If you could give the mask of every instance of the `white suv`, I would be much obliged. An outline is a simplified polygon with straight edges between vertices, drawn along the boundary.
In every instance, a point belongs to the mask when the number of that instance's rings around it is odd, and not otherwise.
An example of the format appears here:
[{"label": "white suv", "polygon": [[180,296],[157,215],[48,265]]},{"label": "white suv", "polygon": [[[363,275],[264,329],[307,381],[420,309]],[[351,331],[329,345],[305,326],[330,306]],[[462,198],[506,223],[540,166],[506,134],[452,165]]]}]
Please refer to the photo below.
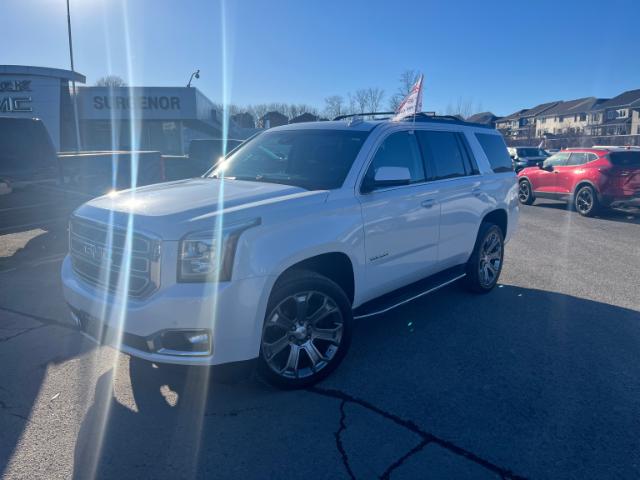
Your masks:
[{"label": "white suv", "polygon": [[286,387],[306,386],[324,377],[340,363],[348,348],[354,319],[377,315],[462,278],[473,292],[488,292],[495,286],[502,268],[504,244],[514,232],[518,218],[517,181],[503,139],[496,130],[450,118],[419,115],[409,121],[345,119],[336,121],[298,124],[270,129],[247,141],[204,177],[125,191],[91,200],[76,211],[70,220],[70,251],[61,268],[65,297],[79,326],[93,338],[148,361],[190,365],[215,365],[258,359],[260,371],[273,383]]}]

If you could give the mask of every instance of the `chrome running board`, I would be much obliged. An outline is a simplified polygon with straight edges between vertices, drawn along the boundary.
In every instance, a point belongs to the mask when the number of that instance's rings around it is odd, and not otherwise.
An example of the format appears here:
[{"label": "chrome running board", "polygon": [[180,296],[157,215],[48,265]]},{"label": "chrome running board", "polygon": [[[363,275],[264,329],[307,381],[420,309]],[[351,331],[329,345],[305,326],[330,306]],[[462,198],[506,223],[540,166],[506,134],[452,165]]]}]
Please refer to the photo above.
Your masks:
[{"label": "chrome running board", "polygon": [[382,314],[434,292],[459,280],[466,276],[463,265],[446,270],[426,279],[421,280],[410,285],[394,291],[366,303],[353,310],[354,319],[360,319]]}]

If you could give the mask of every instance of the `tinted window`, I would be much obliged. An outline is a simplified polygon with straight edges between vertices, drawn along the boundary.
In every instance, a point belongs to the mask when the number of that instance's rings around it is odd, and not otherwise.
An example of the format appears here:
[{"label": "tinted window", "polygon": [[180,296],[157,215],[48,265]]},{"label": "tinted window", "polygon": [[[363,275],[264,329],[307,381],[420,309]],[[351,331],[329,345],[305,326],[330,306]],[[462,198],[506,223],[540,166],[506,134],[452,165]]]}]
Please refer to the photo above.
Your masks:
[{"label": "tinted window", "polygon": [[467,173],[465,169],[465,159],[459,145],[457,135],[453,132],[427,131],[417,131],[423,151],[423,154],[427,160],[429,165],[433,166],[434,172],[433,179],[445,179],[465,176]]},{"label": "tinted window", "polygon": [[548,156],[546,152],[544,150],[536,148],[517,148],[517,153],[519,157],[535,157]]},{"label": "tinted window", "polygon": [[465,161],[465,166],[467,174],[471,174],[475,175],[479,174],[479,170],[477,164],[470,147],[464,134],[461,133],[457,133],[456,136]]},{"label": "tinted window", "polygon": [[627,152],[614,152],[609,154],[609,156],[611,163],[618,166],[629,167],[640,167],[640,152],[632,151]]},{"label": "tinted window", "polygon": [[582,165],[588,162],[589,161],[587,153],[579,152],[573,152],[575,153],[571,153],[571,155],[566,165],[571,166]]},{"label": "tinted window", "polygon": [[480,144],[490,163],[492,170],[497,173],[513,171],[513,163],[508,153],[502,136],[493,134],[476,134],[476,137]]},{"label": "tinted window", "polygon": [[570,156],[570,152],[562,152],[551,156],[547,158],[544,162],[544,166],[558,166],[565,165]]},{"label": "tinted window", "polygon": [[397,132],[387,137],[377,151],[368,170],[366,175],[368,179],[373,179],[378,168],[385,166],[398,167],[404,167],[409,169],[411,181],[413,183],[425,181],[425,175],[424,168],[416,140],[415,135],[408,132]]},{"label": "tinted window", "polygon": [[369,132],[338,130],[314,130],[267,131],[244,144],[212,172],[211,176],[217,177],[221,176],[243,180],[286,184],[298,186],[311,190],[340,188]]}]

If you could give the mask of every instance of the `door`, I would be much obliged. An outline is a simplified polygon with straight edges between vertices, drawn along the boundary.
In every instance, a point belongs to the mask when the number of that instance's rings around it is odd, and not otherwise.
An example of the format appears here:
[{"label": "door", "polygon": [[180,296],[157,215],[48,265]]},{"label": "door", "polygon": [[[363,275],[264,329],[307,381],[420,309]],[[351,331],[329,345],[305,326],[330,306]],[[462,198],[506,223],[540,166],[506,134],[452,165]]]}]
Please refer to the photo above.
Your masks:
[{"label": "door", "polygon": [[427,168],[431,172],[430,185],[434,190],[435,199],[440,206],[440,227],[438,257],[438,271],[465,263],[470,256],[474,247],[480,220],[483,214],[493,203],[487,192],[483,189],[476,162],[463,134],[458,132],[422,130],[417,133]]},{"label": "door", "polygon": [[[556,190],[560,195],[565,194],[571,194],[576,183],[576,175],[583,170],[582,166],[593,159],[598,158],[593,154],[582,152],[572,152],[566,164],[554,167],[556,175]],[[591,156],[595,158],[590,158]]]},{"label": "door", "polygon": [[[557,183],[558,167],[565,165],[570,156],[570,152],[560,152],[549,157],[544,161],[542,169],[538,169],[534,175],[529,176],[532,181],[532,185],[534,192],[540,192],[552,194],[556,194],[558,190]],[[544,170],[548,167],[553,167],[552,171]]]},{"label": "door", "polygon": [[440,207],[434,197],[434,187],[426,182],[426,173],[415,134],[408,131],[401,131],[390,134],[377,149],[364,177],[373,178],[377,169],[384,166],[409,168],[411,180],[408,185],[376,189],[368,193],[358,195],[362,208],[367,266],[367,282],[370,299],[423,278],[434,272],[437,257],[440,211]]}]

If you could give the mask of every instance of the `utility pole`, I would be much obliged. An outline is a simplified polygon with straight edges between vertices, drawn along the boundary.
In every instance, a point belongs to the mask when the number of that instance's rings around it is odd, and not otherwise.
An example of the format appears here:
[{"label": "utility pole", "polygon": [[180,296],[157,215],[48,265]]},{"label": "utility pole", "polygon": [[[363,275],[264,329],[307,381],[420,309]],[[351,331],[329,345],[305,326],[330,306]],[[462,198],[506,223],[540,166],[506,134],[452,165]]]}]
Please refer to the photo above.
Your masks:
[{"label": "utility pole", "polygon": [[69,0],[66,0],[68,32],[68,39],[70,59],[70,63],[72,74],[72,101],[74,113],[74,119],[76,138],[76,151],[80,151],[80,134],[77,101],[77,94],[75,80],[75,74],[73,54],[71,25],[70,10]]}]

